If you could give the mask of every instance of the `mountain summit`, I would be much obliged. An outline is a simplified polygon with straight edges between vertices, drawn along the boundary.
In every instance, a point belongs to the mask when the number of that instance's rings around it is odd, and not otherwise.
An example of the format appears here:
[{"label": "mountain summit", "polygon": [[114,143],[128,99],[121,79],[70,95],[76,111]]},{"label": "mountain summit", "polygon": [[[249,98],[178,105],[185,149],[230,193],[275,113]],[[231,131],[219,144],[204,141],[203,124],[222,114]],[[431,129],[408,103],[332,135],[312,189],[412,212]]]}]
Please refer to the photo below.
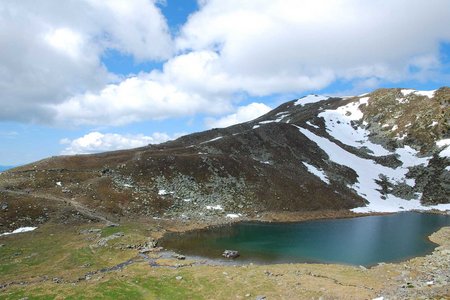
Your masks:
[{"label": "mountain summit", "polygon": [[113,218],[140,216],[196,218],[238,217],[242,215],[254,215],[262,212],[331,210],[350,209],[356,212],[389,212],[417,209],[450,209],[450,150],[449,117],[450,88],[444,87],[434,91],[420,91],[405,89],[380,89],[368,94],[351,97],[334,97],[313,95],[287,102],[257,119],[229,127],[187,135],[173,141],[135,149],[91,155],[53,157],[0,174],[1,202],[10,209],[0,211],[3,220],[28,225],[37,220],[44,221],[55,216],[64,219],[62,212],[85,217],[106,216]]}]

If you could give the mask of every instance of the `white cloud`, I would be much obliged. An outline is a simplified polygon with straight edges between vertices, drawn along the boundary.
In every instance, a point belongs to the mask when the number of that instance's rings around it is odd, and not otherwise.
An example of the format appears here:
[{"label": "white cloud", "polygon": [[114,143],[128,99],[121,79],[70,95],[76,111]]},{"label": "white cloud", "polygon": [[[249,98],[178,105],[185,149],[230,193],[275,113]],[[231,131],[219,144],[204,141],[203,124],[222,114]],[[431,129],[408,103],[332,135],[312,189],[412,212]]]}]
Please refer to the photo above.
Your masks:
[{"label": "white cloud", "polygon": [[165,63],[162,72],[156,71],[149,73],[144,73],[128,78],[117,84],[110,84],[100,91],[94,93],[90,92],[72,97],[63,103],[49,106],[55,113],[53,119],[59,123],[69,122],[76,125],[122,125],[134,122],[192,115],[203,113],[211,115],[223,114],[232,110],[234,95],[238,93],[248,93],[252,95],[266,95],[280,90],[287,91],[295,90],[299,87],[319,88],[331,79],[328,73],[319,74],[315,77],[300,76],[296,77],[286,76],[261,77],[233,76],[224,70],[219,55],[212,51],[196,51],[177,56]]},{"label": "white cloud", "polygon": [[206,123],[209,128],[221,128],[249,121],[259,117],[264,114],[270,111],[271,109],[270,107],[262,103],[252,103],[246,106],[242,106],[238,107],[235,113],[225,116],[221,118],[217,119],[210,118],[206,119]]},{"label": "white cloud", "polygon": [[[30,0],[2,2],[0,6],[0,43],[9,45],[0,49],[0,120],[18,120],[77,125],[121,125],[134,122],[199,114],[218,115],[231,112],[240,95],[259,96],[300,92],[321,89],[338,80],[354,83],[353,90],[378,86],[384,81],[427,80],[438,74],[441,63],[439,56],[439,42],[450,41],[450,13],[447,0],[432,0],[432,3],[420,0],[381,0],[368,3],[354,0],[286,0],[282,1],[266,0],[201,0],[199,11],[190,16],[173,44],[164,17],[155,5],[156,0],[112,1],[90,0],[68,0],[63,3],[41,0],[39,6]],[[109,73],[101,64],[101,56],[105,49],[113,49],[132,55],[138,60],[167,59],[162,70],[121,78]],[[174,46],[178,54],[174,56]]]},{"label": "white cloud", "polygon": [[102,13],[93,17],[98,17],[98,19],[93,21],[100,23],[106,35],[104,41],[107,47],[117,49],[122,52],[130,54],[139,60],[158,59],[169,58],[172,54],[171,43],[172,43],[167,24],[165,18],[160,11],[155,5],[156,0],[135,0],[131,1],[125,0],[86,0],[94,10]]},{"label": "white cloud", "polygon": [[150,136],[141,135],[125,135],[110,133],[91,132],[79,138],[72,140],[65,138],[60,141],[60,144],[67,144],[68,146],[60,153],[65,155],[84,154],[88,154],[109,151],[134,148],[148,145],[149,144],[158,144],[178,137],[181,134],[177,134],[172,137],[165,133],[154,133]]},{"label": "white cloud", "polygon": [[38,5],[32,0],[0,2],[0,44],[6,46],[0,47],[0,120],[33,121],[44,123],[52,123],[54,112],[50,109],[51,105],[65,102],[69,98],[87,91],[96,92],[100,90],[108,83],[120,79],[108,72],[101,62],[101,56],[108,49],[114,49],[120,52],[131,55],[137,60],[166,59],[172,55],[172,42],[165,19],[152,0],[121,1],[79,0],[56,1],[42,0]]},{"label": "white cloud", "polygon": [[[450,13],[447,0],[436,0],[431,3],[418,0],[411,1],[401,0],[386,0],[367,3],[353,0],[330,1],[326,0],[308,1],[290,0],[280,1],[266,0],[231,1],[211,0],[203,1],[201,10],[190,17],[188,22],[183,28],[177,42],[178,49],[184,50],[202,51],[212,49],[219,53],[216,64],[219,70],[232,78],[239,78],[240,88],[253,94],[264,94],[322,88],[338,78],[349,80],[375,77],[386,80],[396,81],[417,76],[408,72],[409,66],[414,66],[424,70],[435,68],[438,55],[439,41],[450,41]],[[287,82],[279,79],[291,78]]]},{"label": "white cloud", "polygon": [[228,98],[217,95],[208,99],[207,94],[192,90],[187,90],[173,82],[163,80],[161,73],[151,73],[128,78],[118,84],[110,84],[98,93],[87,93],[73,97],[62,103],[51,107],[55,112],[55,120],[60,123],[69,123],[77,125],[121,125],[144,120],[153,120],[191,115],[201,112],[212,114],[222,113],[230,110],[231,108]]}]

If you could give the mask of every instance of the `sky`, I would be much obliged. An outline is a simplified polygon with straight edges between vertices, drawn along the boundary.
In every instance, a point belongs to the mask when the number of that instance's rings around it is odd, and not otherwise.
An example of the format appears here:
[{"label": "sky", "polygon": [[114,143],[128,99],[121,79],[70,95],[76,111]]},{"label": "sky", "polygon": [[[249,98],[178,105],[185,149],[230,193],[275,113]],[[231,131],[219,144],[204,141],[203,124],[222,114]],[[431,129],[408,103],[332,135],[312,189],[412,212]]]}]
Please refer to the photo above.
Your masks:
[{"label": "sky", "polygon": [[448,0],[380,0],[368,1],[346,0],[128,0],[20,0],[22,1],[0,1],[0,165],[19,165],[32,162],[49,156],[101,152],[163,142],[190,133],[217,127],[224,127],[256,118],[282,103],[311,93],[330,95],[357,95],[382,87],[403,87],[429,91],[450,84],[450,6]]}]

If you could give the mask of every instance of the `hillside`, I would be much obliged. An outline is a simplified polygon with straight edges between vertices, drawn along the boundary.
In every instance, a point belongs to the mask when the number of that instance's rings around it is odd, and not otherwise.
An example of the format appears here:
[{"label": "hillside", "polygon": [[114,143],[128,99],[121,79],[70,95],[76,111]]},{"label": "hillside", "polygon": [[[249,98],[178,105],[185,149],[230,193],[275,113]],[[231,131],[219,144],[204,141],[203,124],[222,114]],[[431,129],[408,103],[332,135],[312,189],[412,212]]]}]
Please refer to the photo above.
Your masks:
[{"label": "hillside", "polygon": [[387,212],[416,209],[450,209],[450,136],[449,132],[450,112],[450,88],[444,87],[432,92],[427,92],[401,89],[380,89],[368,94],[344,98],[312,95],[284,103],[272,111],[252,121],[221,129],[215,129],[182,137],[174,141],[135,149],[98,154],[54,157],[8,171],[0,174],[1,231],[53,220],[66,223],[88,219],[107,219],[113,221],[140,216],[209,220],[221,217],[255,216],[264,212],[336,210],[352,210],[356,212]]}]

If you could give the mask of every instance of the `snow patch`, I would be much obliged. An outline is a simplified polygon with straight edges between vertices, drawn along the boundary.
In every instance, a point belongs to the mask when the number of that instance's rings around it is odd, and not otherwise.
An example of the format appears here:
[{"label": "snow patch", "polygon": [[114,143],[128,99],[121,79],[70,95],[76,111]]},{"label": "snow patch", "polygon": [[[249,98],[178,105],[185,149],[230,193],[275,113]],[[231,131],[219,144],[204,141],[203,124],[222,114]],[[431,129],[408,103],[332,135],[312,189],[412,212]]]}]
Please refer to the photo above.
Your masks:
[{"label": "snow patch", "polygon": [[56,182],[56,185],[60,187],[62,186],[62,182]]},{"label": "snow patch", "polygon": [[405,89],[401,90],[401,93],[404,95],[402,96],[406,96],[410,94],[415,92],[415,90],[411,89]]},{"label": "snow patch", "polygon": [[220,205],[216,205],[214,206],[206,206],[206,209],[211,210],[223,210],[223,207]]},{"label": "snow patch", "polygon": [[367,105],[370,97],[364,97],[359,99],[359,104],[362,105]]},{"label": "snow patch", "polygon": [[416,95],[425,96],[429,98],[433,98],[436,91],[437,90],[422,91],[418,91],[411,89],[405,89],[400,92],[405,96],[409,95],[413,93]]},{"label": "snow patch", "polygon": [[302,105],[314,103],[325,100],[327,100],[331,97],[320,95],[309,95],[307,96],[306,96],[297,100],[294,104],[295,105]]},{"label": "snow patch", "polygon": [[315,167],[315,166],[309,164],[305,162],[302,162],[307,168],[309,172],[320,178],[322,181],[328,184],[330,184],[330,182],[324,171]]},{"label": "snow patch", "polygon": [[390,194],[383,195],[378,191],[381,187],[375,182],[380,179],[380,175],[386,176],[390,182],[411,184],[412,182],[405,177],[408,172],[408,167],[415,165],[427,164],[430,158],[418,158],[414,149],[408,147],[397,149],[396,153],[404,163],[403,166],[394,169],[380,165],[369,159],[361,158],[349,152],[327,139],[314,134],[308,130],[294,125],[303,134],[318,145],[329,157],[331,161],[348,167],[354,170],[358,176],[358,181],[352,186],[359,195],[369,201],[368,206],[351,209],[355,212],[394,212],[402,210],[410,210],[417,209],[428,210],[432,209],[445,210],[450,209],[450,204],[442,204],[431,206],[422,206],[419,200],[405,200]]},{"label": "snow patch", "polygon": [[203,144],[219,140],[220,139],[224,137],[220,136],[218,137],[217,137],[207,141],[205,141],[199,144]]},{"label": "snow patch", "polygon": [[436,90],[432,90],[428,91],[416,91],[415,93],[418,95],[425,96],[429,98],[435,97],[434,96],[434,94]]},{"label": "snow patch", "polygon": [[405,168],[421,165],[428,166],[428,163],[431,158],[432,157],[418,157],[418,151],[417,151],[409,146],[405,146],[402,148],[397,148],[395,152],[395,153],[398,157],[399,160],[403,162],[402,167]]},{"label": "snow patch", "polygon": [[4,236],[14,234],[27,232],[32,231],[38,228],[36,227],[21,227],[11,232],[7,232],[2,234],[0,234],[0,236]]},{"label": "snow patch", "polygon": [[312,122],[307,121],[306,124],[317,129],[320,129],[320,127],[316,125],[311,123]]},{"label": "snow patch", "polygon": [[450,148],[448,145],[446,148],[439,153],[439,156],[443,158],[450,158]]},{"label": "snow patch", "polygon": [[450,144],[450,139],[441,139],[443,140],[438,140],[436,143],[437,146],[440,147],[449,146]]},{"label": "snow patch", "polygon": [[251,128],[254,129],[256,129],[260,127],[260,125],[255,125]]},{"label": "snow patch", "polygon": [[440,157],[445,158],[450,158],[450,139],[444,139],[437,141],[436,144],[439,148],[443,148],[439,154]]},{"label": "snow patch", "polygon": [[369,132],[363,128],[359,127],[354,128],[351,122],[360,121],[364,114],[360,111],[359,106],[367,102],[370,97],[360,98],[359,100],[340,107],[335,110],[327,110],[319,114],[319,117],[324,118],[327,132],[337,140],[347,145],[358,148],[366,147],[368,149],[376,156],[383,156],[393,154],[381,146],[382,145],[375,144],[369,141]]},{"label": "snow patch", "polygon": [[396,98],[396,100],[397,102],[402,104],[405,103],[409,102],[409,99],[405,98]]},{"label": "snow patch", "polygon": [[241,217],[242,215],[241,214],[237,214],[231,213],[232,214],[227,214],[226,217],[228,218],[232,218],[232,219]]},{"label": "snow patch", "polygon": [[[283,113],[279,116],[278,116],[279,114],[279,113],[277,114],[278,118],[274,120],[270,120],[260,121],[259,124],[260,125],[272,123],[277,123],[282,121],[282,119],[283,119],[289,115],[289,113]],[[254,125],[257,126],[259,125]]]},{"label": "snow patch", "polygon": [[170,192],[164,189],[162,189],[158,191],[158,195],[163,196],[169,195],[174,193],[175,192]]}]

